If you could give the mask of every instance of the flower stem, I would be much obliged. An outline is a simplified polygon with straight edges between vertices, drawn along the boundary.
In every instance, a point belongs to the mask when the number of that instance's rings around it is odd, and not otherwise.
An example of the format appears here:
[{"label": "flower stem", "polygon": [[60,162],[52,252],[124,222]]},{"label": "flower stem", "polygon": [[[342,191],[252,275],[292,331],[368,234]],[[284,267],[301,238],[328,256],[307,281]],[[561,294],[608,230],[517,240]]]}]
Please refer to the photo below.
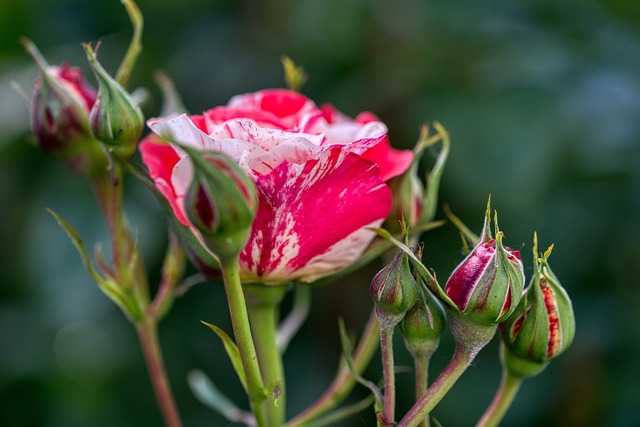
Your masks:
[{"label": "flower stem", "polygon": [[266,419],[263,403],[267,396],[265,392],[257,355],[250,327],[245,300],[239,274],[238,258],[221,260],[221,270],[223,277],[225,290],[227,297],[233,331],[238,348],[247,384],[247,391],[250,405],[259,427],[268,426]]},{"label": "flower stem", "polygon": [[285,415],[286,402],[285,397],[285,382],[282,358],[277,342],[277,329],[280,303],[287,290],[287,286],[275,286],[253,285],[244,287],[247,299],[248,313],[261,370],[263,383],[266,385],[269,396],[265,403],[266,417],[270,426],[277,427],[282,425]]},{"label": "flower stem", "polygon": [[[430,357],[431,355],[425,357],[421,357],[421,355],[416,355],[414,358],[415,382],[415,397],[417,402],[427,389],[428,381],[428,370]],[[419,427],[429,427],[429,417],[425,417]]]},{"label": "flower stem", "polygon": [[145,319],[136,323],[136,329],[145,358],[149,374],[166,427],[181,427],[182,425],[174,400],[167,377],[158,339],[157,328],[157,321],[149,319]]},{"label": "flower stem", "polygon": [[421,422],[442,399],[469,366],[479,352],[491,339],[496,333],[497,325],[487,326],[479,325],[452,315],[449,320],[452,334],[456,343],[456,348],[453,358],[433,383],[398,424],[397,427],[417,427]]},{"label": "flower stem", "polygon": [[503,371],[501,383],[499,388],[492,402],[483,415],[476,427],[491,427],[498,426],[501,421],[508,410],[522,383],[523,378],[510,374],[509,370],[505,368]]},{"label": "flower stem", "polygon": [[427,390],[405,416],[399,423],[397,427],[417,427],[422,421],[441,400],[469,366],[475,357],[475,355],[458,347],[452,359],[432,385]]},{"label": "flower stem", "polygon": [[393,334],[394,326],[387,326],[381,325],[380,332],[380,342],[382,361],[384,384],[384,396],[383,413],[379,416],[384,426],[390,426],[394,425],[395,413],[395,373],[393,349]]},{"label": "flower stem", "polygon": [[[351,374],[347,365],[343,360],[336,376],[332,382],[322,395],[311,405],[286,424],[287,427],[301,427],[325,414],[341,403],[355,386],[356,381]],[[379,340],[379,325],[376,315],[372,313],[366,325],[359,342],[353,354],[353,364],[357,372],[363,372],[378,348]]]}]

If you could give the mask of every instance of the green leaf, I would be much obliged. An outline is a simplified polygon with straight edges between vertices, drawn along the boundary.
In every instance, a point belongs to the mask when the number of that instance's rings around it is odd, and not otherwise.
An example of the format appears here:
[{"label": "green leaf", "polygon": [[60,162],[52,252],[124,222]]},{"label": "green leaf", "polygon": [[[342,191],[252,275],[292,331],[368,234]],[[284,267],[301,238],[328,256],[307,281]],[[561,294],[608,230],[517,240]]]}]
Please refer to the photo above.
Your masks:
[{"label": "green leaf", "polygon": [[440,140],[442,141],[442,146],[435,163],[429,174],[426,178],[426,198],[423,204],[426,208],[422,213],[419,224],[423,224],[433,220],[436,211],[438,195],[441,178],[448,156],[450,149],[450,139],[448,133],[440,123],[436,122],[433,124],[438,133],[431,138],[425,140],[424,144],[419,144],[416,155],[422,155],[425,149]]},{"label": "green leaf", "polygon": [[345,360],[350,373],[357,382],[366,387],[373,393],[376,411],[381,410],[383,406],[383,397],[379,388],[372,382],[363,378],[354,367],[353,362],[351,344],[347,335],[347,334],[343,319],[339,319],[339,327],[341,342]]},{"label": "green leaf", "polygon": [[192,392],[199,401],[217,412],[232,422],[242,422],[248,425],[252,422],[253,418],[251,414],[240,409],[225,395],[218,389],[205,373],[199,370],[193,370],[187,374],[187,381]]},{"label": "green leaf", "polygon": [[221,340],[236,372],[246,392],[247,388],[246,380],[240,356],[239,351],[236,345],[226,332],[220,328],[210,323],[204,321],[200,321],[205,325],[214,331]]},{"label": "green leaf", "polygon": [[140,319],[142,314],[131,293],[121,287],[116,281],[111,278],[104,278],[97,272],[89,256],[83,240],[75,229],[70,224],[51,209],[46,209],[56,220],[69,236],[77,250],[86,269],[102,291],[124,311],[129,316],[134,319]]}]

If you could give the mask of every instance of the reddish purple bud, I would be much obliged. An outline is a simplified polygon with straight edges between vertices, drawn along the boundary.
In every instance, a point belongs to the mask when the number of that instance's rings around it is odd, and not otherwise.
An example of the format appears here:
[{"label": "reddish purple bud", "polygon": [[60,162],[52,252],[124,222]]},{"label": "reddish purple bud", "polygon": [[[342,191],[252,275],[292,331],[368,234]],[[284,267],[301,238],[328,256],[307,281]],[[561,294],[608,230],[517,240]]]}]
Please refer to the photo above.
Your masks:
[{"label": "reddish purple bud", "polygon": [[524,285],[524,273],[519,251],[510,249],[502,244],[503,234],[496,228],[496,239],[488,239],[487,224],[485,222],[485,231],[481,240],[468,256],[453,272],[445,285],[444,292],[458,311],[464,318],[480,325],[488,326],[498,324],[505,320],[515,309],[520,299]]},{"label": "reddish purple bud", "polygon": [[56,158],[77,174],[90,179],[105,173],[107,165],[107,159],[100,144],[92,137],[89,126],[89,113],[96,100],[96,92],[85,79],[80,69],[64,63],[59,66],[50,66],[32,42],[24,40],[25,46],[40,68],[41,75],[35,82],[31,108],[31,127],[39,146],[48,154]]}]

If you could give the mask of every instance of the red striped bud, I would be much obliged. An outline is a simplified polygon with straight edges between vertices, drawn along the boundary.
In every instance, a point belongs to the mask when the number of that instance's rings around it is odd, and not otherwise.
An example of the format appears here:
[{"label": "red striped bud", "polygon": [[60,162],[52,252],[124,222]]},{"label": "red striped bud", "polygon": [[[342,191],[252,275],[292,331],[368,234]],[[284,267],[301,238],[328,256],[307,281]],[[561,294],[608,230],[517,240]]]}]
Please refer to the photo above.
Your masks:
[{"label": "red striped bud", "polygon": [[542,370],[550,360],[556,357],[566,350],[573,340],[575,332],[575,319],[570,298],[550,268],[547,260],[551,252],[552,246],[538,259],[537,253],[537,239],[534,238],[534,260],[535,272],[530,284],[526,290],[520,303],[512,315],[501,325],[502,339],[505,346],[504,357],[506,366],[515,375],[524,377],[534,375]]},{"label": "red striped bud", "polygon": [[494,222],[496,235],[495,239],[491,238],[489,227],[489,208],[487,212],[482,236],[478,244],[453,272],[445,285],[444,292],[448,297],[456,310],[464,319],[483,326],[497,325],[506,319],[516,307],[520,299],[524,285],[524,273],[519,251],[511,249],[502,245],[503,233],[499,231],[497,223],[497,214]]}]

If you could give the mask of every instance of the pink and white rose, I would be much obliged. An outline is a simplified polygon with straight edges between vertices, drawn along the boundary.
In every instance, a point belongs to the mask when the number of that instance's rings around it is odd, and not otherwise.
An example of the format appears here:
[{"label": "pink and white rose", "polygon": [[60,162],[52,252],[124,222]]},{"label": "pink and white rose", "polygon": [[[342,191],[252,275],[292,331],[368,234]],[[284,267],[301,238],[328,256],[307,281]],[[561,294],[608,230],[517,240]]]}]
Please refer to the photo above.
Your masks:
[{"label": "pink and white rose", "polygon": [[186,226],[191,226],[185,212],[184,201],[193,175],[191,162],[183,151],[162,141],[166,140],[203,150],[223,151],[237,162],[255,183],[258,194],[259,206],[248,243],[240,255],[240,264],[243,280],[267,283],[280,283],[294,280],[311,281],[355,263],[375,236],[367,227],[379,226],[390,212],[393,196],[385,182],[405,171],[413,160],[412,151],[397,151],[389,145],[386,126],[370,113],[362,113],[353,120],[330,106],[317,107],[313,101],[298,93],[280,88],[236,96],[225,106],[216,107],[200,115],[167,117],[148,120],[148,125],[155,134],[148,137],[139,145],[142,157],[157,187],[171,205],[177,219]]}]

